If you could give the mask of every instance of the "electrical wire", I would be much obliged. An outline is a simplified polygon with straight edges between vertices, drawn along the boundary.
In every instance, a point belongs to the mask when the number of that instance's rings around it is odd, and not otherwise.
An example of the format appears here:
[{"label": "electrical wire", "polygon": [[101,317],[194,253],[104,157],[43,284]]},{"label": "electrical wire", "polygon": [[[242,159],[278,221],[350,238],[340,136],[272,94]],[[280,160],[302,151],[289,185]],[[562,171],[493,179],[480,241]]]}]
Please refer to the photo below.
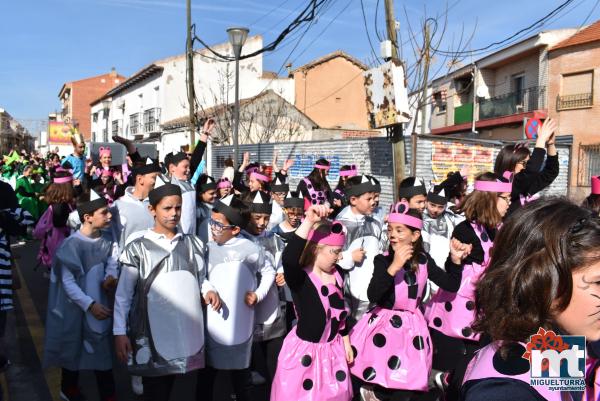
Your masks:
[{"label": "electrical wire", "polygon": [[[303,9],[289,25],[281,31],[277,38],[264,47],[253,52],[239,57],[239,60],[250,58],[268,51],[272,51],[292,32],[304,25],[313,22],[324,6],[328,4],[331,0],[310,0],[309,5]],[[195,35],[194,40],[200,43],[218,58],[220,58],[226,61],[234,61],[236,58],[222,54],[216,51],[199,37]]]},{"label": "electrical wire", "polygon": [[566,0],[557,7],[547,14],[533,23],[502,40],[491,43],[483,47],[466,51],[452,51],[435,48],[433,50],[438,53],[452,56],[461,55],[472,55],[488,51],[494,47],[501,46],[519,36],[530,32],[543,26],[545,22],[563,10],[575,0]]},{"label": "electrical wire", "polygon": [[365,31],[371,51],[375,59],[379,59],[373,45],[371,39],[368,28],[365,10],[363,0],[360,0],[362,14],[364,26]]}]

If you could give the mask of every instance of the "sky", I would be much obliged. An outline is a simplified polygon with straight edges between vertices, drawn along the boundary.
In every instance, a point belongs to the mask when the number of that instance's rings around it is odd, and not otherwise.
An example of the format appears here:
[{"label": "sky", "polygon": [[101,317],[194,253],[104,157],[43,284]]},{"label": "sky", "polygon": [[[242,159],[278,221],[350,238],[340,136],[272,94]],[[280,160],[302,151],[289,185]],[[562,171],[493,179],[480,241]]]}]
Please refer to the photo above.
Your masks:
[{"label": "sky", "polygon": [[[122,75],[129,76],[155,60],[183,53],[186,39],[186,0],[4,0],[0,10],[0,105],[32,131],[43,129],[48,113],[61,109],[58,94],[63,83],[109,72],[113,66]],[[437,38],[441,38],[440,48],[457,50],[460,35],[471,38],[465,49],[476,49],[505,38],[534,22],[561,4],[564,0],[395,0],[395,16],[398,23],[403,56],[409,66],[414,60],[409,40],[426,17],[438,17]],[[285,74],[285,64],[290,62],[297,67],[336,50],[343,50],[369,65],[377,63],[367,36],[367,28],[375,53],[379,53],[379,37],[385,36],[384,0],[329,0],[328,5],[304,34],[304,27],[287,37],[275,51],[264,54],[264,69]],[[247,26],[251,34],[262,34],[265,43],[271,42],[309,0],[192,0],[192,19],[196,26],[196,34],[210,45],[227,41],[226,28],[233,26]],[[600,19],[600,0],[575,0],[540,30],[577,27]],[[434,72],[443,73],[448,61],[440,57],[433,59],[439,66]],[[366,29],[362,11],[361,4],[365,7]],[[466,58],[459,61],[465,64],[473,60]]]}]

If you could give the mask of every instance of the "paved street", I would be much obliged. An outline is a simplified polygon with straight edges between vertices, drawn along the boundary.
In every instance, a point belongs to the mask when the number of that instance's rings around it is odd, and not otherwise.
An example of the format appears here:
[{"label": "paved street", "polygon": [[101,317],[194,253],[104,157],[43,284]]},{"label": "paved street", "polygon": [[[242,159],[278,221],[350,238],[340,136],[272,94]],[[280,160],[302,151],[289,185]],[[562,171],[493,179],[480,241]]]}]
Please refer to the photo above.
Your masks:
[{"label": "paved street", "polygon": [[[13,253],[16,259],[17,272],[20,276],[22,284],[20,289],[16,291],[14,312],[9,313],[5,341],[11,365],[0,379],[6,400],[17,401],[44,401],[59,400],[60,370],[55,368],[43,370],[40,363],[43,352],[44,328],[48,289],[48,281],[41,270],[34,271],[38,249],[38,242],[28,242],[25,246],[13,247]],[[114,371],[117,389],[117,400],[124,401],[140,399],[131,392],[127,371],[122,365],[116,364]],[[183,401],[194,400],[195,380],[194,373],[182,377],[177,381],[172,400]],[[80,385],[85,396],[91,401],[98,401],[95,379],[92,372],[83,372],[80,379]],[[226,377],[219,377],[214,401],[232,401],[228,389],[231,387]],[[263,385],[257,388],[255,400],[259,401],[268,399]]]}]

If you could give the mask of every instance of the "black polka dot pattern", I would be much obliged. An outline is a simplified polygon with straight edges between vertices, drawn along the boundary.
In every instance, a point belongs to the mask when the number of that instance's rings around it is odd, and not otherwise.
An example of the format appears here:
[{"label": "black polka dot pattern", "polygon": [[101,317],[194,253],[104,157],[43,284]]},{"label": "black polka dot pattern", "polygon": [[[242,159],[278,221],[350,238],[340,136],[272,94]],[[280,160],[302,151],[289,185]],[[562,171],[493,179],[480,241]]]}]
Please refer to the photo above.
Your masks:
[{"label": "black polka dot pattern", "polygon": [[345,320],[347,317],[348,313],[346,311],[342,311],[344,312],[341,312],[340,316],[340,320]]},{"label": "black polka dot pattern", "polygon": [[464,337],[469,337],[473,334],[473,330],[469,327],[464,327],[461,332]]},{"label": "black polka dot pattern", "polygon": [[398,315],[394,315],[390,320],[390,324],[395,328],[400,328],[402,325],[402,320],[400,316]]},{"label": "black polka dot pattern", "polygon": [[370,381],[374,380],[376,376],[376,372],[374,368],[370,367],[367,367],[363,372],[363,379],[366,381]]},{"label": "black polka dot pattern", "polygon": [[450,302],[446,302],[444,303],[444,307],[448,312],[452,311],[452,303]]},{"label": "black polka dot pattern", "polygon": [[486,232],[482,232],[481,235],[481,239],[483,242],[487,242],[489,241],[489,237]]},{"label": "black polka dot pattern", "polygon": [[386,343],[386,339],[384,335],[380,333],[373,335],[373,342],[376,347],[380,348],[384,347]]},{"label": "black polka dot pattern", "polygon": [[466,304],[466,309],[470,311],[474,310],[475,309],[475,305],[473,301],[467,301]]},{"label": "black polka dot pattern", "polygon": [[346,379],[347,376],[345,372],[341,370],[340,370],[336,372],[335,376],[337,381],[342,382]]},{"label": "black polka dot pattern", "polygon": [[392,370],[396,370],[400,368],[401,364],[401,363],[400,359],[396,356],[393,356],[388,359],[388,367]]},{"label": "black polka dot pattern", "polygon": [[418,335],[413,338],[413,345],[417,350],[421,350],[424,348],[424,344],[423,337]]},{"label": "black polka dot pattern", "polygon": [[353,353],[353,357],[355,360],[358,354],[357,349],[356,350],[355,345],[354,347],[352,344],[351,349]]},{"label": "black polka dot pattern", "polygon": [[441,318],[437,317],[433,319],[433,322],[434,326],[439,327],[443,326],[442,325],[442,321]]},{"label": "black polka dot pattern", "polygon": [[304,355],[301,359],[301,363],[304,367],[308,367],[311,365],[312,361],[312,359],[310,355]]},{"label": "black polka dot pattern", "polygon": [[421,253],[420,255],[419,253],[418,260],[419,264],[426,264],[427,262],[427,258],[425,254]]},{"label": "black polka dot pattern", "polygon": [[495,370],[504,375],[512,376],[524,374],[530,371],[530,365],[528,361],[521,357],[525,352],[527,350],[520,344],[513,343],[506,346],[508,350],[506,359],[502,358],[499,350],[494,354],[492,362]]},{"label": "black polka dot pattern", "polygon": [[307,391],[311,390],[313,386],[313,383],[311,379],[305,379],[303,382],[303,389]]},{"label": "black polka dot pattern", "polygon": [[324,296],[328,296],[329,292],[329,288],[328,290],[327,286],[323,285],[321,288],[321,294]]}]

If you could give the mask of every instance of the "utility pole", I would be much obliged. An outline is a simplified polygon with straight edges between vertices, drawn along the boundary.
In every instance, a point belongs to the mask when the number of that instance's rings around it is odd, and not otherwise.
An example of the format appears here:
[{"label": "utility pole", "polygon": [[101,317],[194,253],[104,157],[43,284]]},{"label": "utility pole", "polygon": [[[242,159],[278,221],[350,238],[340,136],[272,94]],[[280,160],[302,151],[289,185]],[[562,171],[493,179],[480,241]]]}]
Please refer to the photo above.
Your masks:
[{"label": "utility pole", "polygon": [[[401,124],[396,125],[388,128],[387,129],[392,131],[393,154],[394,182],[393,193],[395,202],[399,199],[397,194],[400,182],[404,179],[405,167],[405,147]],[[400,64],[400,60],[398,58],[396,27],[396,23],[394,13],[394,7],[393,0],[385,0],[385,10],[387,35],[392,44],[392,56],[391,61],[396,65]]]},{"label": "utility pole", "polygon": [[426,20],[424,26],[424,45],[423,54],[424,67],[423,76],[423,83],[420,106],[421,110],[421,135],[425,134],[426,125],[427,121],[426,109],[427,103],[427,96],[428,82],[430,63],[431,59],[430,54],[430,47],[431,41],[428,20]]},{"label": "utility pole", "polygon": [[196,120],[195,103],[194,78],[193,67],[193,51],[191,7],[191,0],[186,0],[187,16],[187,40],[186,44],[187,76],[187,89],[189,109],[189,124],[190,136],[189,151],[191,152],[195,145],[195,132],[197,124]]},{"label": "utility pole", "polygon": [[428,20],[426,20],[424,26],[424,35],[423,58],[424,64],[423,77],[424,75],[421,97],[417,105],[415,121],[411,135],[411,173],[416,176],[417,155],[417,134],[415,129],[418,116],[420,111],[421,115],[421,127],[420,134],[424,136],[427,122],[427,110],[428,100],[427,96],[429,72],[431,58],[430,51],[430,47],[431,41]]}]

